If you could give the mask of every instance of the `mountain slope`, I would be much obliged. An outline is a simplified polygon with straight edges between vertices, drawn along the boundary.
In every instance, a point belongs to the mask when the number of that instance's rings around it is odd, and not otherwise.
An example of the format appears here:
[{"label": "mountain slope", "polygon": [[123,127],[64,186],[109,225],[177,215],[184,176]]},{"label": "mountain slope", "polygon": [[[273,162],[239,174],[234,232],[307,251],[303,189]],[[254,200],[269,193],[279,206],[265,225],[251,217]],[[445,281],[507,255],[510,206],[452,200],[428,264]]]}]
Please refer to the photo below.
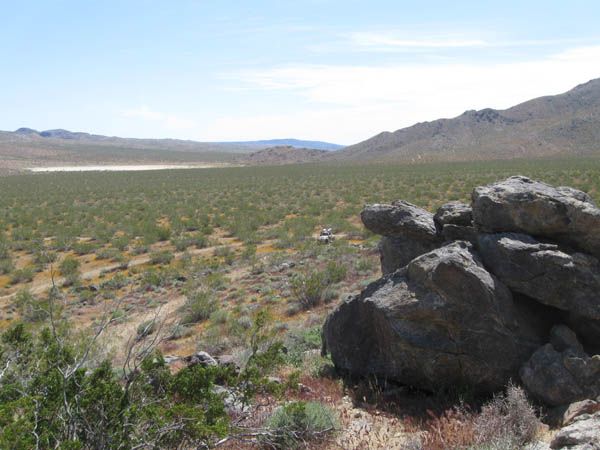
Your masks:
[{"label": "mountain slope", "polygon": [[0,131],[0,168],[11,169],[49,165],[122,164],[235,162],[244,155],[273,146],[273,142],[286,142],[303,148],[311,145],[337,147],[336,145],[317,141],[304,141],[292,139],[265,141],[231,142],[201,142],[171,139],[141,139],[112,137],[79,132],[73,132],[62,129],[39,131],[29,128],[20,128],[14,132]]},{"label": "mountain slope", "polygon": [[287,138],[289,139],[276,139],[266,140],[250,141],[228,142],[224,143],[249,146],[268,147],[292,147],[297,148],[333,151],[338,150],[344,147],[343,145],[320,141],[303,140]]},{"label": "mountain slope", "polygon": [[331,159],[354,161],[451,161],[505,159],[524,157],[567,156],[585,156],[600,155],[600,79],[595,79],[560,95],[537,98],[505,110],[484,109],[479,111],[468,111],[455,118],[421,123],[392,132],[383,132],[365,141],[345,148],[331,155]]},{"label": "mountain slope", "polygon": [[277,146],[258,151],[247,155],[242,156],[236,161],[245,165],[274,165],[297,164],[321,161],[329,152],[325,150],[321,150],[305,148],[297,148],[290,146]]}]

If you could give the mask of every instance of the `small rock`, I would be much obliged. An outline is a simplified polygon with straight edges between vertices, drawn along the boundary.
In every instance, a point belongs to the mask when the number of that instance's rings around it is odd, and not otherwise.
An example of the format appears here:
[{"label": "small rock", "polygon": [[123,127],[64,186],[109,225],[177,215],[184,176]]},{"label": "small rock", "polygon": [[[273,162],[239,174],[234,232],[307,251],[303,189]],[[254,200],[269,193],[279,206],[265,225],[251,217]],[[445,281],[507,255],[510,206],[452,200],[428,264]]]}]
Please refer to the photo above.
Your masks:
[{"label": "small rock", "polygon": [[209,354],[203,351],[200,351],[192,355],[184,358],[185,362],[190,366],[196,365],[198,364],[206,366],[217,366],[218,362]]},{"label": "small rock", "polygon": [[592,414],[600,410],[600,404],[595,401],[590,399],[586,399],[581,401],[570,404],[564,413],[562,417],[562,425],[568,425],[572,423],[578,416],[585,414]]},{"label": "small rock", "polygon": [[182,358],[178,356],[166,355],[163,358],[166,364],[171,364],[182,359]]},{"label": "small rock", "polygon": [[576,418],[574,422],[560,430],[553,439],[550,445],[552,449],[592,450],[600,450],[600,411],[592,415],[588,414],[584,414]]}]

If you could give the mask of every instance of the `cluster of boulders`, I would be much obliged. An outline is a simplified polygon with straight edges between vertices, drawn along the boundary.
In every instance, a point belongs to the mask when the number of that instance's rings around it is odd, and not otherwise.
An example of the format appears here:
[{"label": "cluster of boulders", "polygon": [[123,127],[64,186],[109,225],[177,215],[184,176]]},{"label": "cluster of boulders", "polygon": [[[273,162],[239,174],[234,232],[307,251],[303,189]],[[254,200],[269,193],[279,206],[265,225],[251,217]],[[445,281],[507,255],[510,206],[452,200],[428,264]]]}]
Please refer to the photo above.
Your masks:
[{"label": "cluster of boulders", "polygon": [[494,184],[474,188],[471,205],[454,202],[442,206],[435,215],[404,201],[366,206],[361,215],[364,226],[383,237],[379,245],[383,277],[344,302],[328,317],[323,329],[324,345],[338,368],[356,375],[371,375],[430,390],[462,386],[474,392],[493,392],[501,389],[511,380],[521,382],[531,395],[551,407],[600,397],[600,211],[586,193],[569,187],[554,187],[519,175]]}]

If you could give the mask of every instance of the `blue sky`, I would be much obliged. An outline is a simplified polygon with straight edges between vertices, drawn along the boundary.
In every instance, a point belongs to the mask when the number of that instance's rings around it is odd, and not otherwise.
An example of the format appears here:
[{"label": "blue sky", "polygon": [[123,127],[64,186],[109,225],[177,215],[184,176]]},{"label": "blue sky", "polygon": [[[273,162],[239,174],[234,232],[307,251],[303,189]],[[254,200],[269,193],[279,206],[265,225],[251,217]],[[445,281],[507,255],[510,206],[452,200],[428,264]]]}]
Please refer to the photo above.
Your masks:
[{"label": "blue sky", "polygon": [[0,1],[2,20],[0,31],[0,129],[10,130],[25,126],[41,129],[60,128],[129,137],[167,137],[212,141],[293,137],[351,144],[385,130],[391,131],[420,121],[456,116],[468,109],[503,108],[540,95],[560,93],[600,75],[600,1],[377,1],[335,0],[257,1],[147,1]]}]

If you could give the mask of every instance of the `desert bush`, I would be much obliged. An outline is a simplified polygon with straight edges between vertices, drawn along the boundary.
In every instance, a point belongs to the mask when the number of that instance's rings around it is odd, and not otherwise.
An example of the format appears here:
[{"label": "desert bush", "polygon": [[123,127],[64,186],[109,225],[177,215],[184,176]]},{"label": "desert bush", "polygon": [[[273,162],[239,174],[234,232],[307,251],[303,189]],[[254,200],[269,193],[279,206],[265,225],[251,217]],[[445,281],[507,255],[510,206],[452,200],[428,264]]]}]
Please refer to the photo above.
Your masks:
[{"label": "desert bush", "polygon": [[338,421],[334,413],[329,407],[317,402],[307,402],[299,401],[297,402],[292,402],[276,409],[267,422],[267,426],[270,432],[264,439],[266,444],[278,449],[294,449],[306,446],[308,442],[322,440],[329,434],[335,431],[338,426]]},{"label": "desert bush", "polygon": [[190,237],[182,236],[178,236],[176,237],[172,237],[171,239],[171,243],[174,247],[176,251],[180,252],[184,251],[189,247],[192,245],[192,240]]},{"label": "desert bush", "polygon": [[426,432],[422,441],[422,448],[429,450],[444,450],[450,448],[463,448],[475,450],[483,449],[490,450],[511,450],[524,448],[528,443],[534,441],[541,428],[541,422],[536,415],[535,408],[529,403],[522,388],[509,384],[506,389],[506,393],[499,394],[482,407],[479,413],[472,412],[468,408],[461,406],[446,411],[440,416],[434,416],[426,423],[424,428]]},{"label": "desert bush", "polygon": [[148,245],[142,244],[136,244],[131,248],[130,253],[135,256],[143,254],[148,253],[149,249]]},{"label": "desert bush", "polygon": [[477,445],[484,445],[494,449],[503,449],[522,448],[526,444],[534,440],[539,431],[542,424],[536,414],[536,410],[528,400],[524,391],[521,387],[509,384],[506,389],[506,393],[497,395],[494,399],[482,407],[480,414],[474,419],[474,428]]},{"label": "desert bush", "polygon": [[35,275],[36,270],[34,266],[27,266],[20,269],[13,270],[10,274],[10,280],[12,284],[16,284],[28,282],[32,281]]},{"label": "desert bush", "polygon": [[171,235],[171,228],[167,226],[159,226],[157,227],[156,228],[156,232],[158,241],[166,241],[170,239]]},{"label": "desert bush", "polygon": [[23,289],[18,291],[15,298],[15,303],[22,319],[27,322],[37,322],[45,320],[48,316],[48,303],[36,297],[27,289]]},{"label": "desert bush", "polygon": [[39,248],[41,249],[36,250],[34,254],[34,264],[43,267],[47,265],[56,261],[58,257],[57,253],[53,252],[54,251],[49,251],[43,248]]},{"label": "desert bush", "polygon": [[208,319],[217,309],[217,302],[212,292],[204,289],[199,289],[188,295],[186,300],[182,308],[183,315],[182,322],[184,323],[194,323],[201,322]]},{"label": "desert bush", "polygon": [[164,250],[162,251],[154,252],[150,254],[151,263],[155,265],[163,265],[168,264],[174,259],[174,255],[169,251],[168,250]]},{"label": "desert bush", "polygon": [[121,253],[118,249],[114,248],[100,248],[95,251],[96,259],[113,260],[117,261],[123,258],[123,257]]},{"label": "desert bush", "polygon": [[359,273],[368,273],[372,272],[375,268],[374,264],[370,259],[366,258],[360,258],[355,261],[354,266],[355,270]]},{"label": "desert bush", "polygon": [[109,361],[94,363],[85,357],[93,352],[79,350],[93,347],[93,341],[77,339],[65,323],[53,330],[44,329],[34,334],[22,324],[15,325],[0,336],[0,364],[7,368],[0,378],[0,448],[21,449],[43,448],[80,449],[135,448],[207,448],[227,433],[229,425],[222,398],[213,388],[216,379],[236,381],[228,368],[195,366],[184,368],[175,375],[171,374],[161,355],[153,351],[136,365],[136,369],[123,378],[118,375],[123,372],[113,367]]},{"label": "desert bush", "polygon": [[117,290],[122,288],[129,284],[130,280],[124,275],[120,273],[118,273],[108,280],[104,281],[101,285],[101,289]]},{"label": "desert bush", "polygon": [[73,252],[80,256],[93,253],[99,248],[99,244],[92,242],[77,242],[72,245]]},{"label": "desert bush", "polygon": [[8,274],[14,269],[14,265],[11,259],[9,258],[3,258],[5,259],[0,259],[0,275],[3,275]]},{"label": "desert bush", "polygon": [[325,274],[320,271],[314,271],[307,274],[297,274],[291,281],[291,288],[294,297],[304,309],[309,309],[320,304],[323,299],[325,293],[328,286],[328,280]]},{"label": "desert bush", "polygon": [[175,340],[190,336],[194,333],[194,328],[181,324],[177,324],[172,327],[167,336],[167,339],[171,340]]},{"label": "desert bush", "polygon": [[209,318],[212,323],[221,325],[227,323],[227,322],[229,318],[229,314],[226,310],[222,309],[218,309],[214,311],[213,311],[210,316]]},{"label": "desert bush", "polygon": [[156,321],[156,320],[151,319],[143,322],[139,324],[136,330],[137,336],[138,338],[142,338],[148,336],[152,334],[156,331],[158,327]]},{"label": "desert bush", "polygon": [[118,237],[114,237],[111,241],[111,245],[120,251],[125,251],[127,248],[129,244],[129,238],[126,236],[116,236]]},{"label": "desert bush", "polygon": [[67,256],[63,259],[59,265],[59,269],[60,273],[65,279],[66,284],[75,284],[79,279],[80,274],[79,271],[80,264],[78,260],[72,257]]},{"label": "desert bush", "polygon": [[142,273],[141,282],[143,288],[147,289],[167,286],[174,282],[180,275],[178,270],[170,266],[167,266],[163,268],[156,268],[152,267]]},{"label": "desert bush", "polygon": [[328,284],[332,284],[337,283],[342,281],[346,278],[347,274],[347,270],[346,266],[342,263],[337,261],[329,261],[325,269],[325,279]]}]

